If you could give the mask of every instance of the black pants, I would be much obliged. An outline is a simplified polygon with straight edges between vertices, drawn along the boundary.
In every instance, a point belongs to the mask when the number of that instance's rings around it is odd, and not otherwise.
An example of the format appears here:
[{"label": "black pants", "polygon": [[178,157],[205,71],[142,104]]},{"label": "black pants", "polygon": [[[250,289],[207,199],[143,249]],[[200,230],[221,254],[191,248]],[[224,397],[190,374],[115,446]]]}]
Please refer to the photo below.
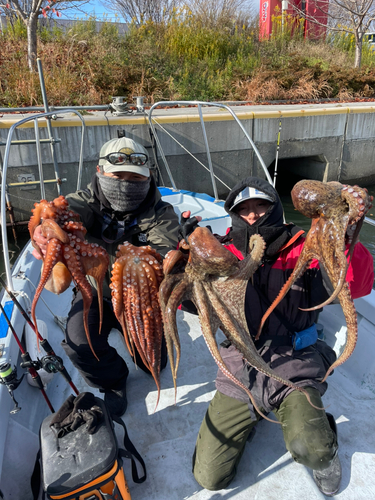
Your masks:
[{"label": "black pants", "polygon": [[[82,295],[79,291],[74,296],[68,318],[66,329],[66,338],[62,343],[62,347],[72,363],[90,386],[104,390],[121,388],[128,374],[128,368],[124,360],[108,342],[108,337],[111,330],[115,328],[122,332],[122,328],[115,316],[110,301],[104,300],[103,304],[103,320],[101,332],[99,335],[99,308],[96,290],[93,290],[93,299],[88,316],[89,331],[92,344],[99,361],[94,356],[88,344],[83,322],[83,302]],[[161,369],[165,368],[167,361],[167,351],[164,336],[163,338],[161,360]],[[143,363],[137,351],[135,355],[137,366],[146,372],[150,373]]]}]

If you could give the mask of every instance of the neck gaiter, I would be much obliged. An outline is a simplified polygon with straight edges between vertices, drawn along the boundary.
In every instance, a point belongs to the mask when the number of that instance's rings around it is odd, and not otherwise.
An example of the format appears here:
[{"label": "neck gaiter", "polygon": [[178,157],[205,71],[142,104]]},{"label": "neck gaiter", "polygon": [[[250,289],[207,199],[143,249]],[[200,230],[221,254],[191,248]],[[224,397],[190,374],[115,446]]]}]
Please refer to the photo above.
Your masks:
[{"label": "neck gaiter", "polygon": [[106,176],[97,172],[98,181],[105,197],[108,201],[114,211],[127,212],[137,209],[147,196],[150,186],[151,177],[144,181],[128,181]]}]

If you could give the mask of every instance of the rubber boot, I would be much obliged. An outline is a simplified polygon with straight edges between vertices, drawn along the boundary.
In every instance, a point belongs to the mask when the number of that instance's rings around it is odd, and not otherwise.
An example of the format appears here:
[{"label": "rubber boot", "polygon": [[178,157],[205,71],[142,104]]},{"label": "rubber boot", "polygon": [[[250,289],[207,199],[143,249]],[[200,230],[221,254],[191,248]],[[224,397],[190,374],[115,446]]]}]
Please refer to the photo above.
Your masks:
[{"label": "rubber boot", "polygon": [[100,390],[100,392],[104,392],[104,401],[108,409],[111,416],[121,417],[126,411],[127,407],[126,384],[127,380],[127,376],[118,387],[111,389],[104,390]]},{"label": "rubber boot", "polygon": [[[323,470],[313,470],[313,477],[316,484],[319,489],[324,495],[329,496],[334,496],[339,490],[342,476],[342,472],[341,465],[338,454],[337,452],[330,465],[330,466]],[[327,412],[327,417],[331,428],[337,437],[337,426],[333,416]]]}]

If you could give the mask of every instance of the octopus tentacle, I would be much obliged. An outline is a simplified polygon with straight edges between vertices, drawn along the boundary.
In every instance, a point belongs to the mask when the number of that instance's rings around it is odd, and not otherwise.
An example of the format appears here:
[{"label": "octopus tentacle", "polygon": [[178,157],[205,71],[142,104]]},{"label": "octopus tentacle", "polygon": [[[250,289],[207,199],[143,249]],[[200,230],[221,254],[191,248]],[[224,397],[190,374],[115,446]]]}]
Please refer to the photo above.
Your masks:
[{"label": "octopus tentacle", "polygon": [[139,282],[137,274],[137,270],[134,266],[130,268],[131,284],[130,290],[131,306],[127,313],[127,318],[132,339],[143,362],[148,369],[150,369],[148,360],[145,355],[145,338],[143,321],[141,319],[142,315],[141,304],[141,298],[140,289],[138,288]]},{"label": "octopus tentacle", "polygon": [[[310,308],[302,309],[304,311],[311,311],[319,309],[331,303],[339,294],[345,282],[348,266],[348,260],[345,254],[345,243],[344,236],[346,231],[348,218],[346,215],[341,218],[341,227],[340,236],[335,237],[335,233],[339,226],[333,228],[320,219],[316,219],[312,225],[310,230],[306,238],[304,248],[315,248],[314,254],[316,259],[320,260],[321,264],[325,269],[332,284],[335,283],[334,290],[328,299],[321,303]],[[325,241],[334,241],[332,250],[322,258],[324,248],[326,248]]]},{"label": "octopus tentacle", "polygon": [[[187,292],[188,288],[188,283],[186,279],[176,280],[176,276],[170,275],[164,279],[159,292],[164,324],[164,331],[173,380],[175,391],[175,400],[177,393],[177,372],[181,354],[181,350],[176,319],[176,313],[179,306],[185,296],[189,296]],[[169,295],[169,291],[175,283],[176,285]],[[175,358],[174,349],[177,353]]]},{"label": "octopus tentacle", "polygon": [[187,256],[184,254],[179,250],[171,250],[166,256],[163,262],[163,272],[165,276],[171,273],[174,268],[175,268],[177,264],[181,264],[185,267],[187,260]]},{"label": "octopus tentacle", "polygon": [[111,290],[112,302],[115,315],[121,325],[126,345],[131,356],[133,357],[134,355],[133,347],[131,343],[131,339],[129,337],[125,314],[127,307],[123,307],[124,303],[123,286],[126,279],[124,276],[124,269],[127,263],[126,258],[120,258],[115,261],[112,270],[112,280],[110,286]]},{"label": "octopus tentacle", "polygon": [[276,308],[291,288],[293,284],[305,271],[310,265],[311,261],[315,258],[315,253],[310,250],[309,251],[306,246],[303,249],[295,267],[292,273],[289,278],[281,289],[278,295],[271,305],[267,310],[263,316],[261,320],[255,340],[259,339],[264,325],[266,321],[275,308]]},{"label": "octopus tentacle", "polygon": [[155,314],[159,309],[159,303],[157,299],[158,283],[157,277],[153,268],[149,266],[145,266],[144,270],[138,269],[139,282],[142,286],[142,280],[148,281],[149,286],[141,289],[143,307],[142,308],[142,317],[144,328],[149,333],[145,337],[145,352],[149,365],[151,373],[157,386],[158,394],[155,410],[158,405],[160,396],[160,377],[161,349],[157,346],[161,346],[163,334],[163,325],[161,319],[161,315]]},{"label": "octopus tentacle", "polygon": [[69,245],[65,245],[63,249],[64,253],[63,255],[65,260],[68,264],[68,268],[76,285],[82,294],[83,302],[83,314],[85,334],[90,348],[95,357],[99,362],[99,359],[94,350],[92,344],[88,327],[88,314],[93,298],[91,286],[87,281],[85,272],[77,250],[72,243]]},{"label": "octopus tentacle", "polygon": [[112,299],[115,315],[123,327],[125,340],[130,353],[133,357],[135,347],[145,366],[149,370],[155,381],[158,391],[157,407],[160,395],[160,374],[161,348],[163,333],[163,327],[159,302],[158,292],[160,284],[163,279],[162,262],[162,256],[149,246],[137,247],[127,242],[118,247],[115,264],[113,267],[111,281]]},{"label": "octopus tentacle", "polygon": [[346,201],[349,207],[349,211],[350,223],[354,224],[358,222],[372,206],[372,197],[368,193],[367,188],[361,188],[357,185],[353,186],[343,185],[341,193],[342,199]]},{"label": "octopus tentacle", "polygon": [[41,277],[37,289],[36,289],[31,308],[31,315],[33,322],[35,326],[37,338],[38,348],[39,350],[39,340],[38,329],[35,312],[37,303],[43,290],[51,275],[53,269],[57,262],[59,262],[62,258],[62,244],[57,238],[52,238],[47,245],[47,252],[43,267],[41,273]]},{"label": "octopus tentacle", "polygon": [[341,307],[342,307],[347,325],[347,339],[344,350],[336,361],[330,366],[321,382],[322,384],[334,369],[344,363],[352,354],[356,346],[358,335],[358,328],[356,311],[350,292],[348,283],[345,283],[339,297]]},{"label": "octopus tentacle", "polygon": [[79,254],[80,254],[82,267],[85,274],[94,278],[97,284],[97,288],[99,308],[99,315],[100,319],[99,326],[99,334],[101,331],[103,316],[103,283],[109,264],[109,257],[105,249],[94,243],[89,243],[78,238],[75,241],[75,247]]},{"label": "octopus tentacle", "polygon": [[[207,287],[203,287],[200,282],[195,282],[193,288],[193,292],[197,307],[201,326],[204,339],[209,350],[216,363],[225,376],[227,377],[238,386],[244,390],[250,399],[256,411],[265,419],[273,423],[282,424],[279,422],[271,419],[264,414],[257,405],[251,393],[248,388],[229,371],[222,358],[215,339],[216,331],[214,331],[211,326],[212,322],[212,317],[211,312],[207,306],[207,300],[205,300],[205,291],[208,292]],[[210,294],[208,293],[208,297],[210,300]],[[215,305],[216,313],[218,310]]]},{"label": "octopus tentacle", "polygon": [[[215,312],[218,316],[225,334],[243,356],[246,361],[254,368],[267,376],[304,394],[311,405],[317,409],[323,410],[324,408],[316,407],[311,401],[309,394],[303,388],[298,386],[289,380],[282,377],[269,367],[269,366],[258,353],[247,328],[244,327],[245,324],[238,322],[235,317],[230,314],[224,307],[220,299],[209,286],[204,286],[210,303],[214,304]],[[256,405],[254,405],[255,409],[262,415]],[[236,332],[236,335],[231,334],[231,332]],[[247,388],[246,392],[249,394],[250,392]],[[253,404],[253,398],[249,396]],[[226,375],[226,372],[222,372]]]}]

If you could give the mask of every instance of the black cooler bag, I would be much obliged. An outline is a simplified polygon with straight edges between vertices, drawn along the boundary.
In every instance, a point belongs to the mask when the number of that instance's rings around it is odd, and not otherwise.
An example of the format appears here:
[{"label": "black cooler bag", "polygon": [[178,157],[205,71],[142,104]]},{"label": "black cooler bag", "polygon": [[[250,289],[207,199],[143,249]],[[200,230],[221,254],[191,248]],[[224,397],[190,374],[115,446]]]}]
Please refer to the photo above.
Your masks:
[{"label": "black cooler bag", "polygon": [[[93,434],[89,434],[87,426],[83,425],[61,437],[57,437],[56,431],[52,429],[50,425],[54,415],[47,416],[42,423],[40,431],[42,484],[44,492],[48,499],[55,500],[83,499],[98,500],[110,499],[129,500],[131,498],[122,465],[122,456],[132,459],[132,465],[133,481],[142,483],[146,478],[146,473],[143,461],[128,438],[125,424],[120,420],[115,420],[124,427],[125,433],[124,443],[127,450],[119,449],[113,423],[103,400],[95,397],[95,402],[103,411],[103,418],[97,426]],[[144,476],[139,479],[133,455],[138,459],[144,470]]]}]

